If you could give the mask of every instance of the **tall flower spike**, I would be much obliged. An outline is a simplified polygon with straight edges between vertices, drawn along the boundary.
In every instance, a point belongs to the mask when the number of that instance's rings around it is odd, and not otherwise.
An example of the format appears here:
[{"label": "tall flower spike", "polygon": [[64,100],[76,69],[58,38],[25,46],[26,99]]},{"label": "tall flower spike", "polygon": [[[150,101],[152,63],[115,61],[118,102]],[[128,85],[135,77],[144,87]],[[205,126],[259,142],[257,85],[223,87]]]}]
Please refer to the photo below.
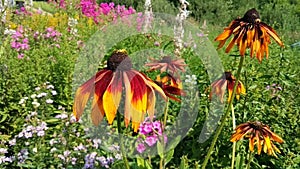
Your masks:
[{"label": "tall flower spike", "polygon": [[249,147],[250,151],[254,152],[254,146],[257,145],[257,151],[258,155],[260,155],[262,150],[269,155],[272,155],[276,157],[275,151],[279,153],[281,153],[279,149],[273,144],[273,141],[280,143],[283,143],[284,141],[283,139],[274,133],[270,130],[269,126],[265,125],[258,121],[254,121],[256,122],[249,122],[241,124],[240,125],[236,127],[235,132],[231,137],[230,142],[235,142],[245,137],[245,138],[249,138]]},{"label": "tall flower spike", "polygon": [[[212,89],[210,93],[209,98],[211,99],[213,94],[217,95],[220,99],[220,100],[223,104],[223,98],[225,94],[226,89],[228,89],[228,102],[230,101],[231,95],[232,95],[235,82],[235,77],[230,73],[232,72],[225,72],[225,76],[222,77],[217,80],[211,84]],[[240,81],[239,80],[238,85],[236,91],[236,98],[239,99],[241,94],[245,95],[246,93],[246,91],[242,82]]]},{"label": "tall flower spike", "polygon": [[270,38],[271,37],[282,47],[284,46],[282,42],[274,29],[263,22],[261,22],[260,17],[258,12],[254,8],[249,10],[245,13],[244,18],[238,18],[232,21],[224,30],[225,31],[215,38],[215,41],[219,41],[218,49],[223,47],[227,39],[233,34],[234,36],[229,43],[226,48],[225,52],[228,53],[236,43],[241,55],[242,56],[246,55],[245,54],[246,48],[250,48],[250,53],[251,59],[255,54],[257,59],[261,62],[265,54],[267,59],[269,55],[268,46],[271,43]]},{"label": "tall flower spike", "polygon": [[98,125],[105,115],[109,124],[112,124],[117,112],[122,97],[123,89],[124,87],[125,99],[125,110],[124,114],[126,127],[128,126],[130,121],[132,121],[132,126],[135,132],[138,130],[140,122],[144,120],[146,111],[151,119],[154,115],[154,108],[156,100],[155,91],[156,91],[166,100],[166,96],[161,88],[144,74],[132,69],[132,63],[125,50],[116,50],[107,61],[107,67],[100,71],[94,76],[78,88],[76,92],[73,108],[73,112],[77,120],[81,117],[88,100],[93,96],[91,118],[94,125]]}]

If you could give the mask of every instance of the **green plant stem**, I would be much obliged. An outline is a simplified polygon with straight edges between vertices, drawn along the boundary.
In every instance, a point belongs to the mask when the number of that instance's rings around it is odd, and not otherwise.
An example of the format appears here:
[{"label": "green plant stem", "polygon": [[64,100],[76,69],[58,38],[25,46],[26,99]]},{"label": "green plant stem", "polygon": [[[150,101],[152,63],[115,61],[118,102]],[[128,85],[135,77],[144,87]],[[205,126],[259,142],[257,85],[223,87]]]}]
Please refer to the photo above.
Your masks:
[{"label": "green plant stem", "polygon": [[[231,169],[234,169],[235,158],[236,146],[236,142],[233,142],[232,153],[232,154]],[[236,128],[236,124],[235,117],[234,107],[232,103],[231,108],[232,112],[232,116],[233,130]]]},{"label": "green plant stem", "polygon": [[130,169],[126,154],[124,146],[123,137],[123,135],[121,134],[123,134],[121,126],[121,119],[120,115],[121,116],[119,112],[117,110],[117,127],[119,135],[119,142],[121,150],[122,156],[125,166],[126,169]]},{"label": "green plant stem", "polygon": [[242,68],[244,60],[244,57],[242,56],[241,55],[240,60],[238,67],[236,79],[232,93],[228,106],[226,110],[225,115],[222,116],[220,125],[218,127],[212,141],[212,144],[211,144],[207,153],[204,161],[202,165],[202,169],[205,169],[209,159],[211,155],[217,140],[225,124],[227,117],[228,116],[230,112],[231,106],[233,103],[234,98],[235,96],[238,83]]},{"label": "green plant stem", "polygon": [[162,156],[159,158],[161,158],[160,161],[160,169],[164,169],[165,165],[164,150],[165,152],[164,147],[165,149],[164,144],[165,146],[164,139],[164,132],[167,121],[168,112],[169,102],[169,98],[167,98],[165,107],[164,112],[164,117],[163,126],[162,135],[163,145],[162,143],[163,151]]},{"label": "green plant stem", "polygon": [[252,160],[253,155],[251,154],[253,154],[250,150],[249,154],[248,161],[246,168],[246,169],[250,169],[250,164]]}]

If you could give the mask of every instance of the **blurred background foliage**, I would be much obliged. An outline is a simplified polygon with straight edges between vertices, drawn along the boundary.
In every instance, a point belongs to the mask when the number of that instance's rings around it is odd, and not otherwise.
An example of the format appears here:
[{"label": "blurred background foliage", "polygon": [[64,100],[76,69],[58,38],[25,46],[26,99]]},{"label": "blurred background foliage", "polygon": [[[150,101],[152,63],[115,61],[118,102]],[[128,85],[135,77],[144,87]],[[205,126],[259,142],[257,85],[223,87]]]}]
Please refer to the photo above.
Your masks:
[{"label": "blurred background foliage", "polygon": [[[188,0],[189,4],[188,9],[191,13],[190,16],[197,21],[202,21],[206,20],[208,24],[211,24],[215,26],[226,26],[234,19],[238,17],[243,17],[243,15],[248,9],[252,8],[256,8],[259,12],[261,16],[262,21],[269,24],[279,32],[285,32],[290,44],[298,41],[300,37],[299,31],[300,29],[300,0],[254,0],[250,1],[246,0],[215,0],[211,1],[205,0]],[[178,13],[179,0],[153,0],[152,3],[152,7],[154,12],[168,13],[173,15]],[[144,11],[144,1],[124,0],[116,0],[115,3],[134,7],[138,11]],[[107,2],[106,0],[97,0],[98,3]]]}]

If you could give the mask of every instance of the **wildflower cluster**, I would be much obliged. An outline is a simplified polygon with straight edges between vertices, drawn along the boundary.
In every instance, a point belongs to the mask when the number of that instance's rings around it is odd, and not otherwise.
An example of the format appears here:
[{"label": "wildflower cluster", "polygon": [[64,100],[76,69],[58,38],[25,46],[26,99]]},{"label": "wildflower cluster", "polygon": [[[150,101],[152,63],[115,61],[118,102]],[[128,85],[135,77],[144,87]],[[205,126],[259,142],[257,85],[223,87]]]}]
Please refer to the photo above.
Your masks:
[{"label": "wildflower cluster", "polygon": [[41,105],[41,103],[51,104],[54,102],[51,97],[57,95],[57,91],[55,90],[53,84],[52,86],[49,82],[45,82],[41,87],[36,87],[35,90],[37,93],[32,94],[30,97],[23,97],[19,102],[23,107],[27,106],[31,107],[29,102],[31,102],[32,106],[36,109]]},{"label": "wildflower cluster", "polygon": [[132,7],[129,7],[128,9],[123,5],[116,5],[112,2],[108,3],[101,3],[99,6],[95,1],[85,0],[81,0],[80,5],[82,13],[86,16],[89,17],[93,18],[93,19],[95,23],[98,23],[103,20],[102,16],[107,16],[108,20],[115,20],[119,17],[121,17],[133,14],[136,12]]},{"label": "wildflower cluster", "polygon": [[11,46],[12,48],[16,50],[18,54],[18,58],[21,59],[24,57],[24,52],[30,49],[29,40],[27,36],[28,36],[25,32],[22,26],[19,26],[15,32],[13,33],[12,34],[11,39],[12,37]]},{"label": "wildflower cluster", "polygon": [[[167,136],[163,134],[163,127],[161,122],[157,120],[153,121],[152,121],[148,118],[146,118],[144,122],[140,124],[139,131],[139,135],[138,144],[136,148],[136,149],[139,153],[143,153],[147,148],[148,147],[153,147],[158,141],[162,142],[167,143]],[[165,137],[162,137],[163,136]]]}]

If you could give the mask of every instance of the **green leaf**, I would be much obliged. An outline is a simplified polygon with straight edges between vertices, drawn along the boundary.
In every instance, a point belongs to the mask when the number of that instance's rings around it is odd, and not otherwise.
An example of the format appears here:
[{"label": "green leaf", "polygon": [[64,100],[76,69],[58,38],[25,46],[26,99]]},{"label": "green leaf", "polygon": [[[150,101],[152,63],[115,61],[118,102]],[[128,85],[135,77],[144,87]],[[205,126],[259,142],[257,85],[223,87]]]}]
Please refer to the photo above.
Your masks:
[{"label": "green leaf", "polygon": [[148,160],[146,160],[142,158],[138,157],[137,160],[137,164],[139,168],[148,169],[152,169],[152,167]]},{"label": "green leaf", "polygon": [[167,152],[169,153],[166,154],[165,161],[165,165],[169,162],[170,162],[173,157],[174,153],[174,149],[171,150]]},{"label": "green leaf", "polygon": [[160,157],[160,158],[164,158],[164,151],[163,144],[160,144],[162,143],[158,141],[157,144],[157,150]]}]

